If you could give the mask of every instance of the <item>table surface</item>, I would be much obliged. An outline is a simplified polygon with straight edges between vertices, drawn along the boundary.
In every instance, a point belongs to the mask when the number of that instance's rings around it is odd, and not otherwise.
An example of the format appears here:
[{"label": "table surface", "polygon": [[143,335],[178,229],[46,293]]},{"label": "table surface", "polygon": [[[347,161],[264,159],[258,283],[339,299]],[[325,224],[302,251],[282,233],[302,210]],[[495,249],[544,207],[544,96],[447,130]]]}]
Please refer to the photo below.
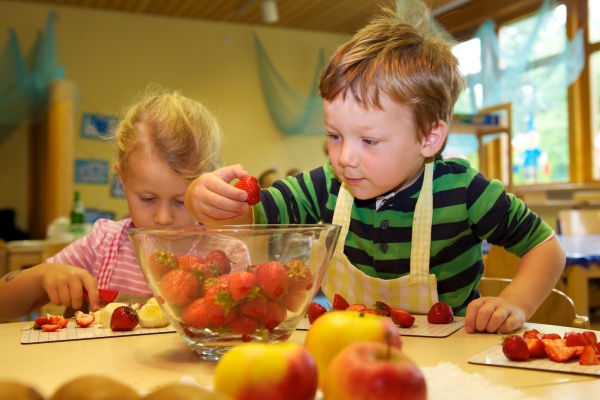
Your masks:
[{"label": "table surface", "polygon": [[[143,393],[152,391],[165,385],[178,382],[182,376],[190,376],[203,385],[212,385],[215,362],[200,361],[176,333],[168,333],[148,335],[34,344],[20,344],[21,330],[31,326],[31,322],[0,324],[0,340],[2,344],[2,360],[0,364],[0,379],[12,380],[30,385],[49,398],[59,386],[79,376],[86,374],[100,374],[120,381]],[[441,362],[453,363],[467,373],[478,373],[494,384],[504,384],[520,389],[530,395],[548,399],[582,398],[593,391],[600,392],[600,380],[591,376],[472,364],[467,363],[469,359],[500,343],[500,337],[496,334],[468,334],[462,329],[446,338],[403,337],[403,351],[419,365],[435,367]],[[526,328],[535,328],[542,332],[563,334],[576,329],[563,327],[534,324],[527,324]],[[306,331],[297,331],[290,337],[291,341],[303,344],[306,336]]]}]

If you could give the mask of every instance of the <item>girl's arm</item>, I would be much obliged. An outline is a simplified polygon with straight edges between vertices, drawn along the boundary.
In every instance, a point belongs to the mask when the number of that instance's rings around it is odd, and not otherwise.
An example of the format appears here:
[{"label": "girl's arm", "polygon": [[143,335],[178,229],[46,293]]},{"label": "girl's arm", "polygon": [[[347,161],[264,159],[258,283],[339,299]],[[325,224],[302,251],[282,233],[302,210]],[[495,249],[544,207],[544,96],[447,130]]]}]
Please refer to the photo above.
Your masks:
[{"label": "girl's arm", "polygon": [[558,281],[565,267],[566,261],[566,254],[557,237],[553,237],[530,250],[522,257],[513,281],[502,292],[498,297],[482,297],[471,302],[468,306],[465,321],[465,328],[469,333],[477,331],[497,332],[508,333],[520,328],[535,312],[550,293]]},{"label": "girl's arm", "polygon": [[49,302],[59,306],[70,306],[78,310],[83,304],[83,289],[87,290],[92,310],[97,310],[99,306],[99,299],[96,281],[87,270],[75,266],[63,264],[49,264],[43,263],[30,268],[11,272],[0,279],[0,320],[10,320],[24,315]]}]

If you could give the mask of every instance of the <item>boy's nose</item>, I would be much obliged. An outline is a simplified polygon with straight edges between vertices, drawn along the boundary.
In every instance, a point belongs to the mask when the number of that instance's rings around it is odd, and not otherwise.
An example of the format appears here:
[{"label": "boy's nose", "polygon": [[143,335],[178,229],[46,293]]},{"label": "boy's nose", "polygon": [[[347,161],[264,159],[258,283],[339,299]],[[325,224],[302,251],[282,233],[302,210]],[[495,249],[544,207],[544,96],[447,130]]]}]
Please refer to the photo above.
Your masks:
[{"label": "boy's nose", "polygon": [[340,151],[340,153],[338,159],[338,163],[342,166],[353,166],[354,160],[355,158],[353,152],[350,147],[351,146],[343,145]]},{"label": "boy's nose", "polygon": [[172,224],[174,220],[174,218],[173,214],[168,206],[159,206],[159,207],[155,214],[154,219],[155,223],[161,226],[167,226]]}]

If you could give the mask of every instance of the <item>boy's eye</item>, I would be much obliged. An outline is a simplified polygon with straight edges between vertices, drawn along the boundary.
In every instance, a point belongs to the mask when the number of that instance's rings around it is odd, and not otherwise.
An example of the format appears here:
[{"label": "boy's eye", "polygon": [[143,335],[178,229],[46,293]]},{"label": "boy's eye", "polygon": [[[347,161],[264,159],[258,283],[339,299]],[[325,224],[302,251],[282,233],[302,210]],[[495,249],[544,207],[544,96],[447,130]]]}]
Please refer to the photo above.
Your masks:
[{"label": "boy's eye", "polygon": [[149,202],[154,200],[156,198],[152,197],[141,197],[141,200],[144,202]]},{"label": "boy's eye", "polygon": [[339,136],[341,135],[331,133],[327,134],[327,137],[332,140],[337,140],[341,137]]},{"label": "boy's eye", "polygon": [[371,139],[363,139],[363,142],[368,145],[376,145],[378,142],[379,144],[379,140]]}]

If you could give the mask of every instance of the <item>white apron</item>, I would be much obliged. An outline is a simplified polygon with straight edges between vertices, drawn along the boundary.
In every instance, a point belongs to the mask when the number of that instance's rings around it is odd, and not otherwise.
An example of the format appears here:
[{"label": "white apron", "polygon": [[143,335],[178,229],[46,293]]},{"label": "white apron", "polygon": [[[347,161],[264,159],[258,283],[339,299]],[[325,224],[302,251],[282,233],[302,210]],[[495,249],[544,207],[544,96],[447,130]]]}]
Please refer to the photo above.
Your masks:
[{"label": "white apron", "polygon": [[329,299],[333,298],[334,294],[339,294],[351,304],[364,304],[371,309],[377,300],[382,301],[394,308],[400,308],[411,313],[426,314],[434,303],[438,302],[437,283],[435,275],[429,273],[431,230],[433,211],[433,199],[432,186],[434,161],[425,164],[424,181],[414,212],[409,275],[395,279],[387,280],[370,277],[351,264],[344,253],[344,246],[349,227],[352,206],[355,199],[344,184],[340,187],[332,224],[342,226],[334,254],[322,282],[322,289]]}]

